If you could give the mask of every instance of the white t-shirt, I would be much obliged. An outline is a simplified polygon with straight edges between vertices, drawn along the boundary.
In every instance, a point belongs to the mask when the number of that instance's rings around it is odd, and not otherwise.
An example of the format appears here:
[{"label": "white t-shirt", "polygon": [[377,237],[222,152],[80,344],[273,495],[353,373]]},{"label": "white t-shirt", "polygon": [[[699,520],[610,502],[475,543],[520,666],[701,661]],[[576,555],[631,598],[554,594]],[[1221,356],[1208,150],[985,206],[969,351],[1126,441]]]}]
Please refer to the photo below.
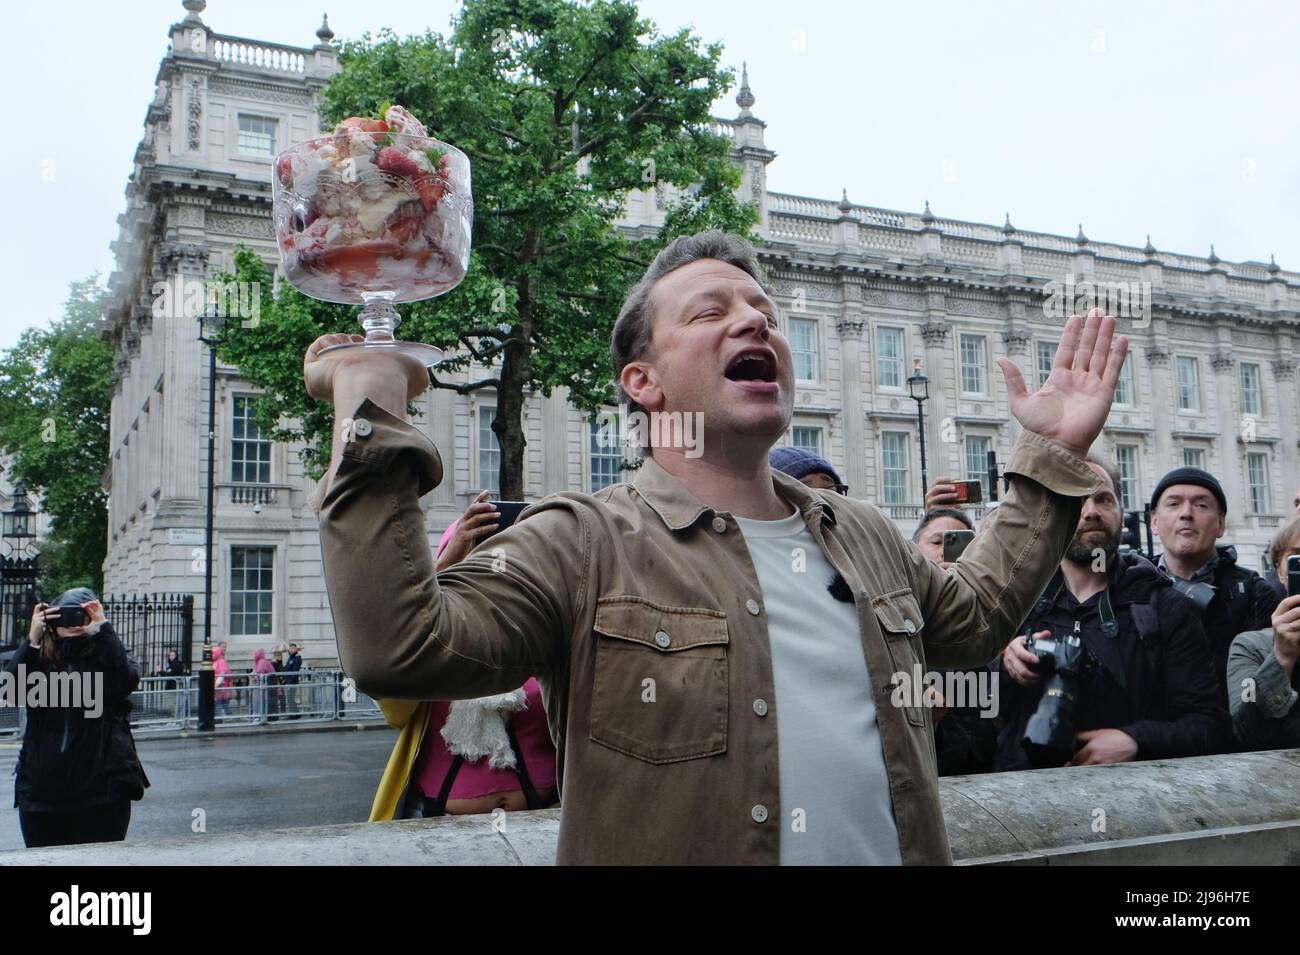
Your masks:
[{"label": "white t-shirt", "polygon": [[844,864],[901,864],[901,855],[873,697],[854,604],[835,599],[828,590],[836,573],[797,512],[784,520],[764,521],[737,518],[757,573],[768,620],[776,699],[771,711],[778,723],[780,805],[782,809],[780,853],[781,865]]}]

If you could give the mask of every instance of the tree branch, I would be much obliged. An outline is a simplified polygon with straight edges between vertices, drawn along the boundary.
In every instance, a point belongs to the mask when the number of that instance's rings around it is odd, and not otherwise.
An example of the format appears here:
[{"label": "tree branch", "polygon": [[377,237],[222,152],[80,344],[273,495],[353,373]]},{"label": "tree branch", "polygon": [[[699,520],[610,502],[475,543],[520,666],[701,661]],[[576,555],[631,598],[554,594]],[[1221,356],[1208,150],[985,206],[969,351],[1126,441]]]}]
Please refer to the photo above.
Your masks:
[{"label": "tree branch", "polygon": [[500,385],[500,380],[496,378],[489,378],[463,384],[457,384],[440,381],[431,375],[431,381],[432,387],[445,390],[451,390],[461,394],[466,394],[489,387],[495,388]]}]

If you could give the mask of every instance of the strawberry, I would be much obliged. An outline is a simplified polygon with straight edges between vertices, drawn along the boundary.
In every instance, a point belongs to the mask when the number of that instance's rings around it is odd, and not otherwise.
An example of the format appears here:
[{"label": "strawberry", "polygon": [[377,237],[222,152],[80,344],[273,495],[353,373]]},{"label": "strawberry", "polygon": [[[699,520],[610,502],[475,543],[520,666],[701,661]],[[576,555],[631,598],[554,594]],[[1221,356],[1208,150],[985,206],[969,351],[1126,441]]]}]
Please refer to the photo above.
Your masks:
[{"label": "strawberry", "polygon": [[423,174],[418,164],[398,148],[389,146],[380,150],[375,160],[375,165],[380,169],[410,179],[415,179]]},{"label": "strawberry", "polygon": [[377,142],[381,141],[389,131],[390,127],[386,120],[352,116],[339,123],[336,127],[335,132],[339,132],[346,127],[356,127],[365,132],[371,133],[373,139]]},{"label": "strawberry", "polygon": [[423,177],[414,182],[420,197],[421,203],[426,211],[432,211],[438,204],[446,193],[446,183],[441,179]]},{"label": "strawberry", "polygon": [[288,152],[280,155],[276,161],[275,167],[275,171],[281,185],[287,188],[291,188],[293,183],[292,157]]}]

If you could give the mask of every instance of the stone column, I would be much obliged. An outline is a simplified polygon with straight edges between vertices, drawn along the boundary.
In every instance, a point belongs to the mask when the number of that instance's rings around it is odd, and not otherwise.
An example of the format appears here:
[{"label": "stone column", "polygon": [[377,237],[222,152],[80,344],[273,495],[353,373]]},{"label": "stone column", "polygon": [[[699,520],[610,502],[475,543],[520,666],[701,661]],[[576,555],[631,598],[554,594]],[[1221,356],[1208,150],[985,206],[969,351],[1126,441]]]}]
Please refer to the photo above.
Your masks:
[{"label": "stone column", "polygon": [[1238,439],[1241,428],[1235,412],[1234,383],[1235,360],[1226,351],[1216,351],[1210,359],[1215,375],[1217,410],[1216,416],[1221,444],[1221,471],[1218,475],[1228,502],[1228,540],[1244,530],[1244,517],[1247,507],[1242,478],[1242,456],[1238,450]]},{"label": "stone column", "polygon": [[[1012,324],[1002,334],[1004,345],[1008,358],[1017,366],[1025,380],[1026,387],[1032,392],[1037,386],[1036,378],[1030,347],[1034,336],[1027,329],[1017,324]],[[1012,445],[1018,439],[1023,429],[1018,421],[1011,414],[1008,400],[1007,407],[1008,426]],[[1000,374],[1000,370],[990,369],[990,374]]]},{"label": "stone column", "polygon": [[[568,420],[568,389],[562,388],[555,390],[550,397],[541,397],[542,413],[542,494],[545,495],[573,489],[569,472],[569,454],[567,430]],[[590,443],[588,425],[584,423],[579,461],[585,460]],[[581,480],[582,470],[580,465],[577,480]],[[590,488],[579,486],[579,490],[585,492]]]},{"label": "stone column", "polygon": [[[158,354],[163,355],[164,444],[167,449],[162,469],[162,496],[173,500],[199,503],[206,484],[206,440],[200,440],[207,430],[206,404],[208,364],[204,346],[198,341],[199,323],[184,301],[174,302],[171,314],[154,322],[154,333],[159,346]],[[169,242],[164,246],[161,256],[162,271],[175,290],[176,275],[180,277],[182,288],[189,289],[191,283],[204,283],[209,250],[206,243]],[[221,446],[230,436],[220,434],[220,415],[218,411],[218,468],[222,459]],[[219,469],[216,480],[223,480]]]},{"label": "stone column", "polygon": [[[942,293],[931,293],[932,304],[930,319],[920,329],[925,346],[925,371],[930,380],[929,387],[930,398],[926,408],[926,435],[928,476],[931,481],[943,474],[952,474],[954,466],[950,454],[950,445],[943,443],[943,422],[949,413],[947,406],[947,356],[950,328],[940,312],[937,318],[932,305],[936,296],[942,302]],[[922,488],[922,498],[926,489]],[[913,370],[908,369],[909,376]]]},{"label": "stone column", "polygon": [[1154,481],[1158,482],[1168,470],[1174,466],[1170,422],[1174,421],[1169,372],[1171,354],[1163,342],[1158,341],[1146,348],[1145,355],[1151,380],[1151,416],[1154,426]]},{"label": "stone column", "polygon": [[1284,486],[1278,490],[1280,505],[1276,505],[1277,509],[1285,513],[1295,490],[1300,484],[1300,465],[1297,452],[1297,406],[1296,373],[1297,363],[1294,357],[1288,355],[1273,360],[1272,367],[1277,387],[1278,422],[1281,439],[1281,463]]},{"label": "stone column", "polygon": [[867,476],[866,457],[868,450],[865,428],[864,394],[866,379],[862,372],[862,360],[864,356],[863,338],[866,321],[861,309],[855,305],[849,305],[835,327],[840,341],[841,377],[841,392],[843,404],[845,461],[843,478],[850,489],[850,496],[865,499],[867,490]]}]

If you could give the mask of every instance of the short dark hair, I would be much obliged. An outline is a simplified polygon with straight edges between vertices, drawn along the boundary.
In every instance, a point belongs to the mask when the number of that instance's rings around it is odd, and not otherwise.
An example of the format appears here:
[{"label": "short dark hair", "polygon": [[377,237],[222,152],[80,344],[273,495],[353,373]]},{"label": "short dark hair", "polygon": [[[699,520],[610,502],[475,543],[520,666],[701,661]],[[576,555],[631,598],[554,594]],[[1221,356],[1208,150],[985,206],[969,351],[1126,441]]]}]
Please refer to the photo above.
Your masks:
[{"label": "short dark hair", "polygon": [[1122,508],[1123,503],[1122,499],[1121,478],[1118,467],[1100,453],[1090,452],[1085,460],[1100,466],[1110,479],[1115,498]]},{"label": "short dark hair", "polygon": [[928,524],[938,519],[945,518],[954,519],[963,524],[967,529],[974,530],[974,523],[970,516],[960,509],[952,508],[937,508],[924,514],[912,537],[912,542],[917,543]]},{"label": "short dark hair", "polygon": [[770,295],[772,291],[765,283],[752,246],[740,236],[718,230],[711,230],[674,240],[658,253],[643,275],[627,294],[614,325],[611,341],[611,358],[617,403],[627,404],[630,411],[645,411],[625,393],[621,384],[621,373],[628,364],[645,356],[650,350],[654,317],[650,299],[652,288],[658,280],[672,271],[696,261],[707,259],[722,261],[747,273]]}]

